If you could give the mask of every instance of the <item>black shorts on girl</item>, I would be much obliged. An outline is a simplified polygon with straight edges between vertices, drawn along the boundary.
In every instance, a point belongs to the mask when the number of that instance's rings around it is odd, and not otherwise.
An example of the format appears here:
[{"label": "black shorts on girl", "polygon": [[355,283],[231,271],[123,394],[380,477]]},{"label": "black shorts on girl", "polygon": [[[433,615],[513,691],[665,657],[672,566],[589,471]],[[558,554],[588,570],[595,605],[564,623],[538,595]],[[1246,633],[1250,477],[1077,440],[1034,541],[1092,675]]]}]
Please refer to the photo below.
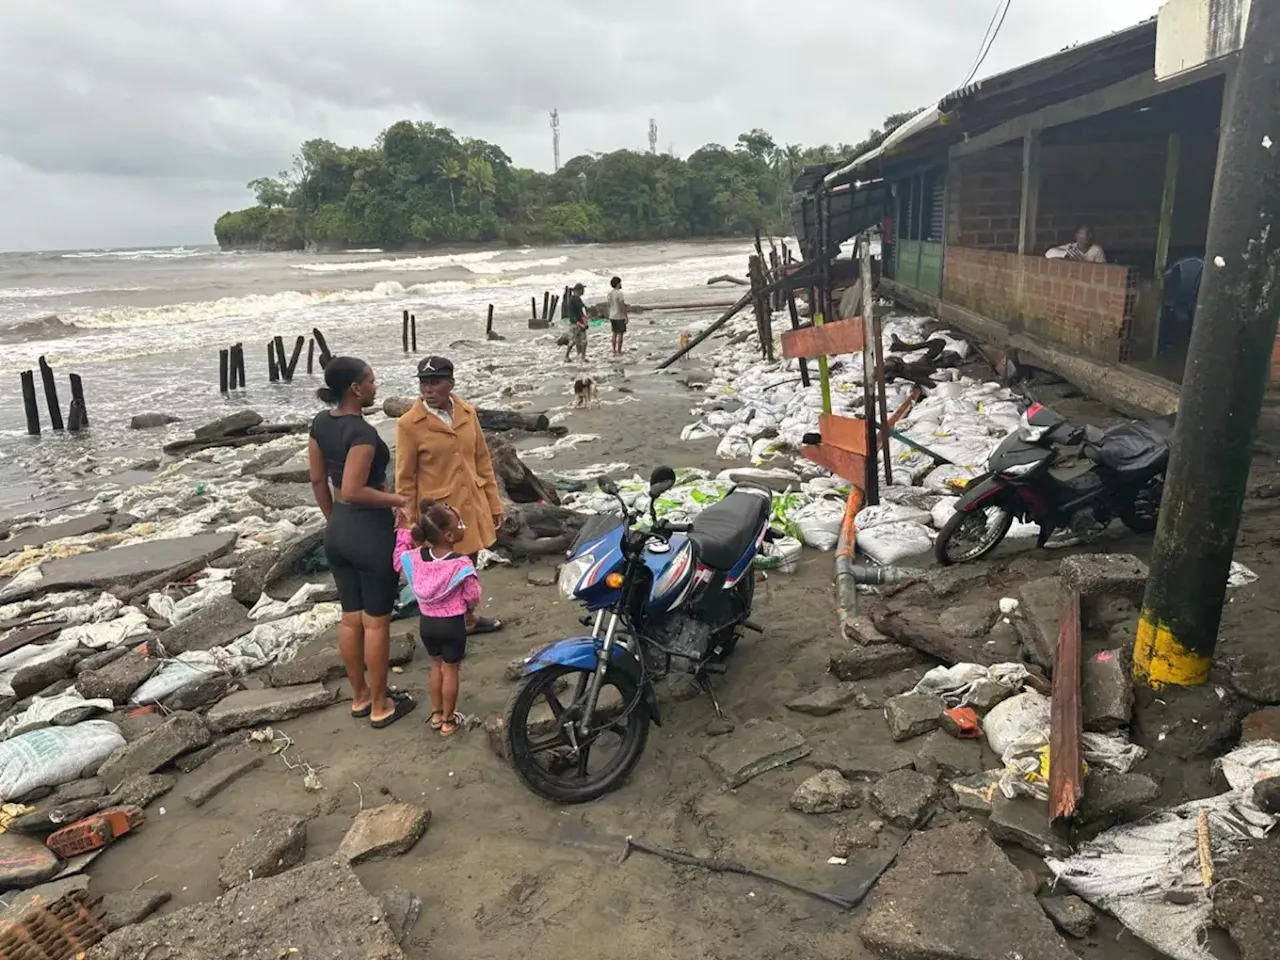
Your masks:
[{"label": "black shorts on girl", "polygon": [[444,662],[452,665],[460,663],[465,657],[467,637],[465,615],[457,615],[450,617],[420,617],[420,638],[429,656],[440,659]]}]

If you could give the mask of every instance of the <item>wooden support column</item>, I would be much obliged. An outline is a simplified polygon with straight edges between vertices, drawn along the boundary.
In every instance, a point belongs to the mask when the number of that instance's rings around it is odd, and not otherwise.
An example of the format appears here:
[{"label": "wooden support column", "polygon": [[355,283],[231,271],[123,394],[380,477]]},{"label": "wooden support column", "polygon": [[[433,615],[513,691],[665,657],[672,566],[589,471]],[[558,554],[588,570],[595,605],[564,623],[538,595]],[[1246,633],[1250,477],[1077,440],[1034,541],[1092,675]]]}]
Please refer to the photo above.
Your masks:
[{"label": "wooden support column", "polygon": [[1164,289],[1164,276],[1167,269],[1173,217],[1175,206],[1177,182],[1179,176],[1182,140],[1180,132],[1175,131],[1168,134],[1163,190],[1160,217],[1157,234],[1154,266],[1156,315],[1151,357],[1158,357],[1163,315]]},{"label": "wooden support column", "polygon": [[1023,149],[1021,201],[1018,248],[1019,255],[1032,255],[1036,244],[1036,228],[1038,220],[1038,208],[1040,184],[1040,130],[1031,130],[1023,138]]}]

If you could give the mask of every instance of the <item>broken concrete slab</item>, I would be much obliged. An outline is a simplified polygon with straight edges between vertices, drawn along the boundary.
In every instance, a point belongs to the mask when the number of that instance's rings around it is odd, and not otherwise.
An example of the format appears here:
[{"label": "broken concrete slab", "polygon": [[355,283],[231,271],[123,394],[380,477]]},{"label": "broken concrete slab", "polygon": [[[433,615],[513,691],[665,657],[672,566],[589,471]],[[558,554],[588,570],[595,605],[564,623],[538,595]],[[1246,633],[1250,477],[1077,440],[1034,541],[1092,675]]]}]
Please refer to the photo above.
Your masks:
[{"label": "broken concrete slab", "polygon": [[905,769],[891,772],[883,777],[872,788],[870,794],[871,805],[882,817],[895,825],[907,829],[912,829],[918,824],[925,813],[939,797],[935,780],[914,770]]},{"label": "broken concrete slab", "polygon": [[48,800],[54,804],[86,799],[95,799],[104,795],[107,787],[97,777],[77,780],[59,786]]},{"label": "broken concrete slab", "polygon": [[346,675],[345,666],[340,653],[336,648],[327,652],[283,663],[274,664],[261,674],[270,687],[283,687],[322,683],[340,679]]},{"label": "broken concrete slab", "polygon": [[236,533],[209,533],[194,536],[155,540],[51,560],[42,565],[43,578],[33,586],[0,595],[0,601],[8,602],[42,593],[75,586],[105,589],[120,584],[132,584],[182,566],[209,562],[229,552],[234,546],[237,537]]},{"label": "broken concrete slab", "polygon": [[803,813],[816,814],[827,814],[857,807],[860,802],[858,789],[836,770],[828,769],[806,779],[796,790],[790,800],[790,807]]},{"label": "broken concrete slab", "polygon": [[1253,796],[1255,804],[1262,810],[1273,815],[1280,814],[1280,777],[1272,777],[1257,782],[1253,789]]},{"label": "broken concrete slab", "polygon": [[230,595],[216,598],[181,621],[165,630],[152,640],[151,647],[159,654],[170,657],[193,651],[205,651],[226,645],[250,632],[256,624],[248,616],[248,610]]},{"label": "broken concrete slab", "polygon": [[217,734],[290,719],[308,711],[325,707],[334,702],[334,694],[318,683],[300,686],[239,691],[226,697],[209,710],[206,716],[210,729]]},{"label": "broken concrete slab", "polygon": [[402,943],[419,920],[423,901],[415,894],[404,889],[393,889],[379,895],[378,899],[384,921],[386,922],[398,942]]},{"label": "broken concrete slab", "polygon": [[281,511],[302,507],[315,506],[315,495],[309,483],[272,483],[254,488],[249,494],[250,498],[269,509]]},{"label": "broken concrete slab", "polygon": [[75,666],[74,671],[77,676],[88,671],[100,669],[131,652],[129,647],[123,645],[107,649],[99,653],[94,654],[78,662]]},{"label": "broken concrete slab", "polygon": [[1072,851],[1071,846],[1057,830],[1048,825],[1048,802],[1027,796],[1007,797],[998,791],[993,798],[990,818],[988,826],[992,837],[997,840],[1018,845],[1040,856],[1068,857]]},{"label": "broken concrete slab", "polygon": [[167,775],[142,775],[132,777],[122,783],[108,795],[101,798],[99,809],[106,809],[116,806],[135,806],[144,808],[155,800],[171,791],[175,784],[174,778]]},{"label": "broken concrete slab", "polygon": [[160,661],[131,650],[104,667],[80,673],[75,684],[78,691],[87,699],[104,698],[121,704],[161,666]]},{"label": "broken concrete slab", "polygon": [[210,960],[243,960],[247,958],[307,957],[346,958],[353,960],[405,960],[391,927],[380,919],[380,903],[365,890],[348,863],[324,859],[265,879],[257,879],[236,887],[216,900],[205,902],[112,933],[93,950],[93,960],[133,960],[154,955],[162,945],[176,958],[175,948],[183,950],[182,956]]},{"label": "broken concrete slab", "polygon": [[1084,793],[1080,806],[1081,818],[1091,821],[1141,813],[1144,806],[1152,803],[1160,797],[1161,790],[1155,780],[1145,774],[1098,771],[1086,776]]},{"label": "broken concrete slab", "polygon": [[974,639],[984,636],[994,625],[999,614],[999,608],[994,603],[986,602],[956,605],[949,607],[940,613],[938,619],[939,626],[952,635],[963,638]]},{"label": "broken concrete slab", "polygon": [[268,575],[279,559],[279,552],[269,546],[251,550],[238,550],[230,562],[235,571],[232,578],[232,598],[247,607],[251,607],[258,601],[266,586]]},{"label": "broken concrete slab", "polygon": [[889,727],[890,733],[895,742],[900,742],[922,735],[938,728],[944,709],[941,699],[935,696],[920,694],[903,694],[886,700],[884,715]]},{"label": "broken concrete slab", "polygon": [[1100,651],[1084,660],[1081,666],[1081,705],[1083,728],[1091,732],[1113,732],[1129,724],[1134,698],[1128,658],[1124,650],[1110,649]]},{"label": "broken concrete slab", "polygon": [[1241,695],[1263,704],[1280,705],[1280,657],[1275,656],[1268,645],[1255,645],[1241,650],[1230,658],[1231,679],[1232,685]]},{"label": "broken concrete slab", "polygon": [[0,558],[19,552],[29,547],[35,548],[56,540],[72,537],[78,537],[107,530],[111,523],[111,514],[96,512],[66,521],[42,526],[35,526],[19,532],[0,542]]},{"label": "broken concrete slab", "polygon": [[1055,926],[1065,934],[1075,939],[1083,939],[1093,930],[1096,919],[1093,909],[1084,900],[1072,894],[1060,895],[1041,895],[1039,902],[1046,915],[1052,920]]},{"label": "broken concrete slab", "polygon": [[1030,960],[1074,960],[1074,956],[1030,893],[1024,888],[1018,871],[978,825],[972,823],[961,823],[914,834],[878,885],[860,936],[866,945],[885,956],[921,960],[1009,960],[1012,956]]},{"label": "broken concrete slab", "polygon": [[789,764],[808,755],[812,748],[798,733],[783,725],[772,721],[751,719],[727,736],[717,737],[701,755],[730,788],[735,788],[766,771]]},{"label": "broken concrete slab", "polygon": [[337,854],[355,864],[369,860],[400,855],[412,848],[425,833],[431,820],[431,811],[426,808],[404,803],[392,803],[360,811],[339,846]]},{"label": "broken concrete slab", "polygon": [[912,768],[915,758],[915,752],[907,747],[860,744],[855,748],[833,752],[825,748],[809,762],[824,769],[834,769],[847,779],[876,780],[893,771]]},{"label": "broken concrete slab", "polygon": [[153,773],[183,754],[206,745],[210,739],[210,731],[204,720],[194,713],[177,713],[168,718],[162,725],[112,754],[98,771],[98,776],[111,791],[131,777]]},{"label": "broken concrete slab", "polygon": [[999,791],[998,784],[1003,772],[1002,770],[988,770],[975,775],[959,779],[949,784],[959,809],[973,813],[990,814],[995,794]]},{"label": "broken concrete slab", "polygon": [[17,709],[24,709],[31,704],[23,701],[43,692],[53,685],[72,678],[77,656],[73,653],[66,653],[45,661],[21,668],[10,679],[13,695],[19,702],[13,705]]},{"label": "broken concrete slab", "polygon": [[984,716],[993,708],[1017,692],[1014,688],[994,681],[987,680],[977,684],[970,693],[968,697],[967,705],[973,708],[980,716]]},{"label": "broken concrete slab", "polygon": [[1241,851],[1217,871],[1213,900],[1215,921],[1230,934],[1242,960],[1272,960],[1276,955],[1276,937],[1280,927],[1280,843],[1280,831],[1273,830],[1267,838],[1247,843]]},{"label": "broken concrete slab", "polygon": [[180,773],[192,773],[224,750],[247,742],[249,734],[247,730],[232,732],[211,742],[204,748],[184,755],[176,760],[172,766]]},{"label": "broken concrete slab", "polygon": [[104,895],[96,912],[101,922],[109,933],[142,922],[171,900],[171,892],[160,890],[135,890],[109,893]]},{"label": "broken concrete slab", "polygon": [[1062,585],[1059,577],[1046,577],[1024,583],[1019,590],[1019,616],[1016,622],[1023,643],[1032,661],[1046,670],[1051,670],[1057,646],[1060,619],[1063,607]]},{"label": "broken concrete slab", "polygon": [[257,472],[259,478],[272,484],[303,484],[309,482],[310,472],[308,455],[305,451],[294,456],[278,466],[267,467]]},{"label": "broken concrete slab", "polygon": [[35,886],[51,879],[58,874],[62,866],[61,860],[38,839],[9,832],[0,835],[0,890],[12,890]]},{"label": "broken concrete slab", "polygon": [[184,787],[183,796],[194,807],[202,806],[238,779],[261,766],[265,759],[263,753],[255,747],[246,745],[242,747],[222,751],[202,768],[198,777]]},{"label": "broken concrete slab", "polygon": [[93,798],[56,802],[49,798],[39,804],[36,810],[18,817],[12,821],[9,830],[15,833],[32,836],[45,836],[64,826],[75,822],[97,811],[100,806],[100,800]]},{"label": "broken concrete slab", "polygon": [[246,434],[250,429],[263,423],[263,417],[254,410],[242,410],[222,417],[196,428],[193,433],[194,440],[209,440]]},{"label": "broken concrete slab", "polygon": [[208,673],[193,682],[185,685],[161,701],[167,711],[195,711],[222,699],[244,681],[223,673]]},{"label": "broken concrete slab", "polygon": [[223,859],[219,879],[221,889],[228,890],[253,881],[271,877],[291,869],[301,862],[305,854],[307,837],[306,820],[299,816],[271,811],[263,817],[252,832],[236,844]]},{"label": "broken concrete slab", "polygon": [[1136,608],[1141,605],[1149,572],[1146,564],[1131,554],[1079,554],[1063,559],[1060,568],[1060,574],[1065,584],[1079,591],[1082,623],[1094,623],[1099,621],[1099,607],[1112,599],[1121,598],[1127,600]]},{"label": "broken concrete slab", "polygon": [[1280,742],[1280,706],[1271,706],[1250,713],[1242,720],[1241,729],[1241,742],[1251,742],[1261,740],[1272,740]]},{"label": "broken concrete slab", "polygon": [[136,430],[152,429],[180,422],[180,418],[164,413],[144,413],[135,415],[131,419],[129,429]]},{"label": "broken concrete slab", "polygon": [[111,716],[128,744],[159,728],[165,721],[165,717],[158,713],[142,713],[131,716],[127,710],[121,709]]},{"label": "broken concrete slab", "polygon": [[915,649],[892,643],[870,646],[856,646],[831,656],[829,664],[829,671],[841,681],[857,681],[881,676],[925,663],[925,658]]},{"label": "broken concrete slab", "polygon": [[949,779],[961,778],[979,773],[983,770],[981,745],[979,741],[970,739],[960,740],[940,730],[935,730],[924,737],[920,742],[920,747],[915,756],[915,768],[920,772],[936,778],[938,772]]},{"label": "broken concrete slab", "polygon": [[849,683],[825,685],[786,704],[787,709],[806,715],[818,717],[828,716],[837,712],[856,700],[859,689],[856,685]]}]

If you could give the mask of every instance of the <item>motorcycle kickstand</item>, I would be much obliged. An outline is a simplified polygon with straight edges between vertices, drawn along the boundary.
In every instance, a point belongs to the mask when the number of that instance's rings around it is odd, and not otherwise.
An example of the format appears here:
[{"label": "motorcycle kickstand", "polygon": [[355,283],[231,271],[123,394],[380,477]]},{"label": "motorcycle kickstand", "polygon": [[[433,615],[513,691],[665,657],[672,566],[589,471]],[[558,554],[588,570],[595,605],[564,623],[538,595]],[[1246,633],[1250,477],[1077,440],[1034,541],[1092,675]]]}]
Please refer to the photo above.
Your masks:
[{"label": "motorcycle kickstand", "polygon": [[699,677],[699,684],[711,699],[717,718],[722,720],[726,719],[713,689],[709,676],[704,673]]}]

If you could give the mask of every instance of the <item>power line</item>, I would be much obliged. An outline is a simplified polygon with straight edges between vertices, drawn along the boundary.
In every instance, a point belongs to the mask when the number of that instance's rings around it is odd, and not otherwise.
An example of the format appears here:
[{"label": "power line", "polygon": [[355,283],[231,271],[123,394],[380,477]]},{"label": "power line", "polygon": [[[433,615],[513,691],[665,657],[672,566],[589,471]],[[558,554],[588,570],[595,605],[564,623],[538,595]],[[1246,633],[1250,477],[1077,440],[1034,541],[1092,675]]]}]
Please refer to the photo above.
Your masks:
[{"label": "power line", "polygon": [[1003,0],[1003,6],[1001,6],[1001,0],[997,0],[997,6],[989,23],[973,65],[967,76],[960,86],[961,89],[970,83],[987,58],[1004,23],[1011,4],[1011,0]]}]

